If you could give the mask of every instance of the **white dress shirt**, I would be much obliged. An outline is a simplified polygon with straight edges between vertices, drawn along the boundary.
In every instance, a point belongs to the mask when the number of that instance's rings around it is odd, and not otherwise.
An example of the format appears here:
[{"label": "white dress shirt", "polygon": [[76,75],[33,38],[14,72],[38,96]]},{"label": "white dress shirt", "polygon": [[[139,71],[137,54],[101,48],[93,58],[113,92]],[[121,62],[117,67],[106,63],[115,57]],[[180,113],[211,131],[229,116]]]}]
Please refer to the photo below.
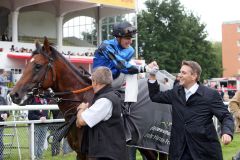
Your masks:
[{"label": "white dress shirt", "polygon": [[112,103],[109,99],[105,98],[101,98],[96,101],[95,102],[92,106],[88,108],[84,111],[82,112],[81,116],[82,118],[89,127],[91,128],[97,124],[101,121],[105,121],[109,119],[112,115],[112,110],[113,108]]},{"label": "white dress shirt", "polygon": [[188,98],[196,92],[199,86],[200,85],[196,83],[188,90],[185,88],[184,87],[186,100],[187,102]]}]

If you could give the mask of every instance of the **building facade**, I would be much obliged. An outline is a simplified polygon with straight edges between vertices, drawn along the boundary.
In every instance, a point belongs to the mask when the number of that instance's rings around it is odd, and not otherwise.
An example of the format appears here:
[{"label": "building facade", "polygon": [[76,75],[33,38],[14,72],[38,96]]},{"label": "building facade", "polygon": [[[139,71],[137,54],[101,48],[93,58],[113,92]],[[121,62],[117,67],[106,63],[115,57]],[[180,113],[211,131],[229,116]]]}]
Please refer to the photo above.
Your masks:
[{"label": "building facade", "polygon": [[[18,81],[22,74],[26,65],[31,57],[31,53],[35,48],[34,40],[38,39],[41,43],[45,35],[53,45],[57,48],[57,50],[76,66],[80,66],[86,69],[90,72],[92,68],[93,54],[96,48],[102,41],[102,40],[111,38],[111,31],[114,23],[126,20],[130,21],[134,25],[136,25],[136,18],[129,17],[125,16],[131,14],[135,15],[136,11],[136,0],[76,0],[72,1],[66,0],[28,0],[24,1],[14,0],[1,0],[0,7],[0,58],[1,59],[0,68],[12,73],[11,80],[14,83]],[[134,42],[137,47],[137,37]],[[136,50],[136,58],[137,56],[137,48]]]},{"label": "building facade", "polygon": [[240,21],[232,21],[230,22],[224,22],[222,25],[222,54],[223,72],[223,76],[226,77],[232,77],[239,76],[240,74]]}]

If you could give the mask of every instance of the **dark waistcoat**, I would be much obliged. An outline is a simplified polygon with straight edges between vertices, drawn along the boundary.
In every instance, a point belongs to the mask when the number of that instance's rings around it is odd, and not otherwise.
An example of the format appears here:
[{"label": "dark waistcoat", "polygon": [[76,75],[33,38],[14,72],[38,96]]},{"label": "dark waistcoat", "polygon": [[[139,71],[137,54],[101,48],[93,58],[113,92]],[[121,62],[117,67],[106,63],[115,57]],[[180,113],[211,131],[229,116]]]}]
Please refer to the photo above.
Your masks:
[{"label": "dark waistcoat", "polygon": [[125,160],[126,158],[126,146],[125,136],[123,126],[123,121],[121,111],[121,103],[120,99],[115,93],[110,86],[106,86],[98,92],[95,96],[93,100],[93,103],[97,100],[101,98],[105,98],[109,99],[112,103],[113,106],[112,115],[109,120],[103,121],[102,121],[92,128],[91,127],[88,131],[89,144],[88,145],[88,155],[91,157],[101,157],[110,158],[116,160]]}]

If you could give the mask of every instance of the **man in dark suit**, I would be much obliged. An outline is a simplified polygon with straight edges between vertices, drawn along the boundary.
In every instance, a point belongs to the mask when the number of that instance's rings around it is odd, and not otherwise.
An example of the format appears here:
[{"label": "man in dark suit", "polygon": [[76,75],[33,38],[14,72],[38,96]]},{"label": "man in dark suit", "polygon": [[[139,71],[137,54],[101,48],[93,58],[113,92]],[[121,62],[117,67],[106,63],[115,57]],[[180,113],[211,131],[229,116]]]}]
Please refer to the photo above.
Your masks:
[{"label": "man in dark suit", "polygon": [[179,85],[175,85],[173,89],[163,92],[159,91],[159,86],[154,75],[151,75],[148,82],[149,93],[150,99],[154,102],[172,104],[172,125],[169,155],[171,160],[223,160],[221,147],[212,119],[215,115],[222,124],[221,130],[222,132],[221,139],[222,143],[226,145],[230,143],[233,137],[234,125],[233,119],[227,108],[224,104],[220,96],[216,90],[207,87],[199,83],[201,72],[201,67],[197,62],[191,61],[183,61],[180,71],[180,80]]}]

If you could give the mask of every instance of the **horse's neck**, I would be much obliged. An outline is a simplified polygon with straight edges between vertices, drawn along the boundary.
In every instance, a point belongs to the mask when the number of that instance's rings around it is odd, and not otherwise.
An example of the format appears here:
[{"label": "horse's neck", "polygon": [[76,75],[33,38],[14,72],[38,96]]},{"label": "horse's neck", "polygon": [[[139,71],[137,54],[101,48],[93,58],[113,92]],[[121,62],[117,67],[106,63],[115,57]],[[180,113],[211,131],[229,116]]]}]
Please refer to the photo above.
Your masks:
[{"label": "horse's neck", "polygon": [[61,66],[60,68],[56,70],[56,82],[53,88],[57,91],[59,92],[68,91],[76,90],[81,89],[88,86],[89,85],[85,82],[83,80],[80,76],[68,67],[68,65],[64,64],[66,65]]},{"label": "horse's neck", "polygon": [[[58,68],[60,69],[56,70],[56,81],[53,88],[53,91],[56,92],[74,91],[82,89],[91,85],[86,82],[84,82],[83,78],[82,78],[70,68],[65,64],[65,67],[64,65]],[[82,102],[87,102],[91,102],[93,95],[93,94],[92,90],[87,91],[82,93],[67,95],[61,96],[60,98],[68,99],[71,101],[64,101],[61,103],[59,105],[60,110],[64,113],[69,111],[72,112],[77,109],[75,108]],[[77,100],[82,101],[80,102],[73,102],[70,100]],[[70,110],[73,109],[72,111]]]}]

